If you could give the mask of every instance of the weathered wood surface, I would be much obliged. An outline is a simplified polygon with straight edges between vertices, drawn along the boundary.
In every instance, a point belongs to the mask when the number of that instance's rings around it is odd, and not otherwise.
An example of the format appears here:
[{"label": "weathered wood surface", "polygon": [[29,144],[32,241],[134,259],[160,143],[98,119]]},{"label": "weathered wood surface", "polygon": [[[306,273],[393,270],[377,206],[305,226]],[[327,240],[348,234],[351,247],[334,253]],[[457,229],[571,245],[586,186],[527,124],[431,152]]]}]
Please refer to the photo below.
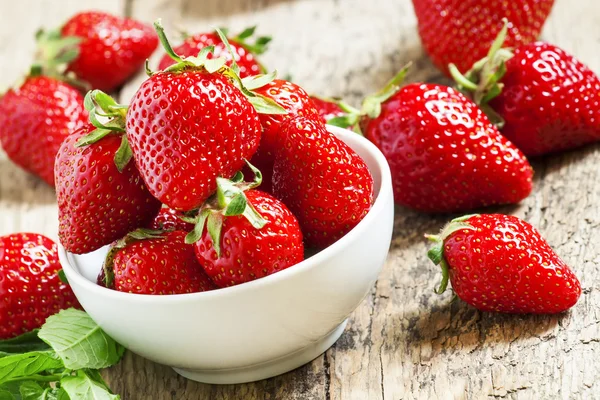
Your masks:
[{"label": "weathered wood surface", "polygon": [[[600,225],[599,146],[591,146],[586,149],[535,161],[536,176],[534,193],[520,205],[493,210],[521,216],[539,228],[564,259],[574,267],[584,286],[584,295],[571,313],[553,317],[530,316],[522,317],[482,314],[460,302],[450,303],[451,295],[437,296],[432,292],[439,273],[425,258],[426,245],[421,234],[436,231],[447,218],[423,216],[398,207],[396,214],[394,239],[388,261],[373,292],[354,313],[346,332],[332,349],[308,365],[283,376],[251,384],[228,386],[210,386],[184,380],[168,368],[129,354],[122,363],[105,374],[113,389],[125,399],[461,399],[465,398],[552,399],[600,398],[600,293],[598,289],[600,250],[595,233]],[[77,10],[96,7],[150,21],[161,16],[171,34],[176,26],[194,32],[225,24],[235,31],[256,23],[261,33],[275,36],[270,51],[263,58],[265,64],[291,76],[313,93],[343,96],[354,102],[380,86],[410,59],[416,64],[407,80],[442,80],[421,50],[410,0],[201,0],[128,0],[80,1],[0,0],[0,86],[8,86],[27,68],[33,46],[31,38],[38,25],[55,26]],[[56,238],[56,213],[52,190],[22,172],[0,156],[0,234],[24,230],[41,232]],[[594,0],[558,0],[542,37],[561,46],[600,73],[600,5]],[[122,89],[121,100],[128,101],[142,77]]]}]

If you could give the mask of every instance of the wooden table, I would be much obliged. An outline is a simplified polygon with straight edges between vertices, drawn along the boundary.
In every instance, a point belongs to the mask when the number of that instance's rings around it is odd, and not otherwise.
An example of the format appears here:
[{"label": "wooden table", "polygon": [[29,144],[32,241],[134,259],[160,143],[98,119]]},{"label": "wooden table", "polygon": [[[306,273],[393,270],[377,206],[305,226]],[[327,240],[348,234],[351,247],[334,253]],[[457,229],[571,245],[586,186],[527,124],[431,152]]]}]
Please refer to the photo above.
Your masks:
[{"label": "wooden table", "polygon": [[[511,399],[600,398],[600,285],[595,282],[599,277],[600,249],[597,232],[600,222],[600,147],[594,146],[535,162],[535,191],[522,205],[494,210],[520,216],[539,228],[551,244],[580,277],[585,292],[572,312],[558,316],[513,316],[482,314],[460,302],[450,303],[451,293],[439,297],[432,292],[441,274],[427,259],[423,232],[436,232],[447,218],[423,216],[399,207],[396,212],[394,241],[388,259],[377,285],[351,318],[348,328],[336,345],[312,363],[280,377],[249,384],[230,386],[211,386],[185,380],[169,369],[131,354],[105,374],[112,388],[125,399],[418,399],[507,398]],[[444,81],[421,50],[411,0],[102,0],[0,0],[0,86],[9,86],[27,70],[34,47],[33,34],[39,25],[50,27],[60,24],[76,11],[98,7],[120,15],[129,15],[150,22],[161,16],[172,34],[177,26],[193,32],[226,25],[235,31],[258,23],[260,33],[275,36],[270,50],[262,59],[266,65],[288,75],[311,92],[326,95],[341,95],[354,102],[378,88],[409,60],[415,64],[407,80]],[[0,235],[20,231],[37,231],[56,238],[57,216],[53,190],[16,167],[0,155]],[[600,74],[600,4],[595,0],[557,0],[542,37],[566,49]],[[121,90],[120,101],[127,102],[143,76]]]}]

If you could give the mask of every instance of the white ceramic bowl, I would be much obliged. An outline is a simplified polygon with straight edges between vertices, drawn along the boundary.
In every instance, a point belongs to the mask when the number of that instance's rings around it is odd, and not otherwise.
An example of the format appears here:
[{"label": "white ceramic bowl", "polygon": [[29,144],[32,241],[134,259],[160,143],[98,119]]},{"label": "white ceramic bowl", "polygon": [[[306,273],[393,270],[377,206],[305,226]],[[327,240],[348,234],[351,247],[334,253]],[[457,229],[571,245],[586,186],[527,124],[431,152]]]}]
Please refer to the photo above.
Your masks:
[{"label": "white ceramic bowl", "polygon": [[333,245],[294,266],[264,278],[237,286],[208,292],[165,296],[137,295],[118,292],[96,285],[95,281],[107,249],[81,256],[70,254],[59,246],[59,255],[68,280],[81,304],[102,329],[133,352],[159,363],[171,366],[184,377],[207,383],[242,383],[271,377],[294,369],[316,358],[330,347],[342,335],[348,315],[358,306],[374,284],[388,254],[393,226],[393,198],[389,166],[380,151],[366,139],[348,130],[329,126],[329,130],[353,148],[366,162],[374,178],[375,201],[371,210],[355,228]]}]

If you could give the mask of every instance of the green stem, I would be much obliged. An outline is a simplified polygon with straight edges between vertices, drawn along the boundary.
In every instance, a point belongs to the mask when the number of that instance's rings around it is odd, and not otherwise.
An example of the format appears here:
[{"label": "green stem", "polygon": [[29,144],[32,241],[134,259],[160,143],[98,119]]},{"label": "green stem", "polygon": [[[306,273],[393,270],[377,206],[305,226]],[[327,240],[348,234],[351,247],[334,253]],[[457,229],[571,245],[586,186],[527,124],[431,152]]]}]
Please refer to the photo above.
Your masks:
[{"label": "green stem", "polygon": [[446,289],[448,285],[449,277],[449,270],[447,262],[442,258],[442,259],[439,265],[441,269],[442,273],[442,280],[440,283],[439,287],[435,290],[436,294],[442,294]]},{"label": "green stem", "polygon": [[160,41],[166,52],[172,59],[180,63],[182,60],[180,56],[176,54],[169,42],[164,31],[164,27],[162,25],[161,18],[154,22],[154,26]]}]

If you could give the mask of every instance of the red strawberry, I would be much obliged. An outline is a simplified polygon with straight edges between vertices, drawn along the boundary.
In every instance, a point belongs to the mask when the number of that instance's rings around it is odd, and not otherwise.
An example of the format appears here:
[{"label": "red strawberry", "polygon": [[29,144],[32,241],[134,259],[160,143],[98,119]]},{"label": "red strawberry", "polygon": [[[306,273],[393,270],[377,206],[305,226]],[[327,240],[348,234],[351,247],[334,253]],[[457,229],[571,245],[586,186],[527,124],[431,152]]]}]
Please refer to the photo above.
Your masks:
[{"label": "red strawberry", "polygon": [[330,99],[314,96],[310,96],[310,97],[315,107],[325,123],[329,120],[333,118],[344,116],[346,114],[339,105],[335,99]]},{"label": "red strawberry", "polygon": [[59,279],[58,273],[61,269],[58,257],[56,244],[50,239],[40,234],[28,233],[19,233],[0,237],[0,300],[0,340],[14,337],[40,327],[48,317],[63,309],[80,306],[69,286]]},{"label": "red strawberry", "polygon": [[559,48],[550,44],[539,42],[517,47],[513,53],[504,49],[498,50],[502,44],[505,31],[503,30],[490,52],[487,63],[476,65],[465,77],[453,69],[453,74],[459,83],[459,88],[472,95],[473,99],[500,125],[502,134],[510,140],[528,156],[536,156],[569,149],[600,140],[600,79],[589,69],[576,59]]},{"label": "red strawberry", "polygon": [[282,140],[280,149],[277,154],[274,165],[273,188],[275,196],[284,202],[299,220],[307,245],[318,247],[326,247],[339,239],[359,223],[369,210],[373,201],[373,179],[364,161],[349,147],[326,130],[323,124],[304,117],[297,117],[288,121],[283,128],[281,134]]},{"label": "red strawberry", "polygon": [[[168,47],[167,51],[179,62],[166,72],[155,73],[143,83],[134,96],[127,117],[127,136],[132,148],[137,166],[151,193],[169,207],[183,212],[200,207],[216,189],[216,176],[230,178],[243,167],[245,159],[250,159],[258,147],[261,134],[261,128],[258,115],[249,99],[233,84],[241,84],[234,71],[224,66],[224,59],[208,60],[209,49],[205,49],[194,62],[182,60]],[[162,27],[157,23],[157,30],[167,44]],[[255,96],[251,101],[261,101],[268,106],[262,98]]]},{"label": "red strawberry", "polygon": [[443,280],[438,293],[444,292],[449,279],[456,294],[464,301],[480,310],[510,313],[558,313],[573,307],[581,294],[581,287],[577,278],[568,266],[560,259],[535,228],[516,217],[497,214],[465,216],[454,220],[444,228],[439,236],[427,236],[437,244],[427,253],[433,262],[442,266]]},{"label": "red strawberry", "polygon": [[382,91],[366,99],[363,109],[366,114],[361,122],[364,134],[383,152],[391,168],[396,203],[424,212],[457,212],[496,204],[517,203],[529,195],[532,189],[532,168],[523,154],[499,133],[479,107],[460,93],[449,87],[433,84],[413,83],[399,89],[399,84],[405,69]]},{"label": "red strawberry", "polygon": [[251,189],[261,184],[262,177],[259,171],[250,165],[250,169],[257,174],[254,182],[250,184],[241,181],[243,175],[237,174],[233,181],[218,178],[217,192],[199,212],[196,228],[185,240],[194,244],[197,257],[206,272],[217,286],[222,287],[235,285],[261,278],[301,262],[304,258],[304,250],[300,228],[297,220],[284,204],[267,193]]},{"label": "red strawberry", "polygon": [[131,157],[131,152],[122,131],[125,110],[104,94],[95,91],[90,93],[86,99],[91,115],[96,115],[95,107],[102,109],[100,114],[112,116],[112,120],[105,125],[94,126],[86,125],[68,137],[63,143],[57,155],[55,167],[57,197],[59,210],[59,237],[62,244],[68,251],[78,254],[90,252],[121,238],[129,232],[141,226],[146,226],[157,214],[160,208],[160,202],[152,197],[145,186],[133,162],[128,162]]},{"label": "red strawberry", "polygon": [[65,83],[53,78],[41,76],[30,77],[18,88],[9,90],[0,100],[0,142],[11,160],[26,170],[40,177],[49,184],[54,186],[54,159],[62,142],[68,134],[87,122],[87,113],[83,104],[83,97],[76,89]]},{"label": "red strawberry", "polygon": [[[239,73],[242,78],[259,74],[265,72],[263,67],[255,57],[265,52],[267,45],[271,39],[270,37],[258,37],[253,45],[246,41],[253,35],[256,27],[252,27],[245,30],[237,36],[228,38],[232,51],[227,51],[227,47],[220,38],[217,32],[204,33],[200,33],[187,37],[182,44],[174,48],[175,53],[183,58],[193,56],[197,56],[202,49],[208,46],[214,46],[214,53],[208,57],[209,59],[223,56],[227,60],[226,65],[231,65],[232,53],[233,53],[240,70]],[[168,54],[164,55],[159,64],[159,70],[163,70],[176,63]]]},{"label": "red strawberry", "polygon": [[131,233],[114,245],[109,253],[103,270],[106,287],[113,288],[118,291],[139,294],[163,295],[191,293],[213,290],[215,287],[203,270],[195,256],[193,246],[186,244],[184,240],[187,233],[183,231],[162,232],[158,231],[150,231],[142,229]]},{"label": "red strawberry", "polygon": [[513,22],[508,33],[507,46],[513,47],[532,42],[537,39],[544,23],[552,7],[554,0],[485,1],[478,0],[412,0],[418,22],[418,28],[424,48],[431,58],[434,64],[444,73],[448,74],[448,64],[455,63],[461,72],[465,72],[478,60],[485,56],[494,39],[502,27],[502,19],[507,18]]},{"label": "red strawberry", "polygon": [[255,88],[252,82],[248,82],[248,86],[256,93],[271,99],[285,110],[288,114],[260,114],[260,121],[263,128],[260,146],[251,161],[262,173],[264,178],[261,190],[268,192],[272,192],[271,186],[273,166],[276,151],[279,145],[281,137],[283,123],[294,116],[302,116],[322,123],[322,119],[312,100],[306,91],[299,86],[291,82],[280,79],[275,79],[261,86]]},{"label": "red strawberry", "polygon": [[[45,63],[51,66],[55,63],[54,54],[57,41],[62,40],[68,48],[76,51],[64,49],[60,57],[69,54],[70,58],[59,60],[68,62],[68,70],[74,72],[78,78],[87,82],[94,88],[109,92],[121,85],[144,65],[145,60],[151,55],[158,45],[158,39],[151,27],[138,21],[127,18],[123,19],[103,12],[92,11],[76,14],[63,25],[60,34],[49,32],[42,36],[41,45],[41,53],[47,53]],[[65,38],[79,38],[79,42],[67,42]]]},{"label": "red strawberry", "polygon": [[193,224],[186,222],[182,220],[183,214],[167,207],[162,207],[158,214],[151,222],[149,226],[150,230],[161,230],[165,231],[180,230],[188,232],[194,228]]}]

